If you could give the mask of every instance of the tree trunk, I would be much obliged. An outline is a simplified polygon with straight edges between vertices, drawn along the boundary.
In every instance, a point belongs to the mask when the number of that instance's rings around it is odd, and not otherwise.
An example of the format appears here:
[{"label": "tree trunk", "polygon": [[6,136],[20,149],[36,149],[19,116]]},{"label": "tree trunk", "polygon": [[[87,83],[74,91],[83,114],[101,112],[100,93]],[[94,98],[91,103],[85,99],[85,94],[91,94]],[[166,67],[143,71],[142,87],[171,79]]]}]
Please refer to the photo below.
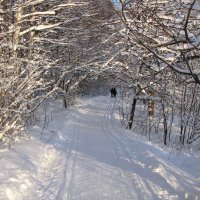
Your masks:
[{"label": "tree trunk", "polygon": [[63,102],[65,110],[67,107],[67,101],[64,97]]},{"label": "tree trunk", "polygon": [[137,100],[136,98],[133,98],[132,106],[130,115],[129,119],[128,124],[129,129],[133,128],[132,127],[134,116],[136,106]]},{"label": "tree trunk", "polygon": [[167,145],[167,136],[168,132],[167,121],[165,110],[164,104],[162,103],[163,118],[163,122],[164,132],[164,144]]}]

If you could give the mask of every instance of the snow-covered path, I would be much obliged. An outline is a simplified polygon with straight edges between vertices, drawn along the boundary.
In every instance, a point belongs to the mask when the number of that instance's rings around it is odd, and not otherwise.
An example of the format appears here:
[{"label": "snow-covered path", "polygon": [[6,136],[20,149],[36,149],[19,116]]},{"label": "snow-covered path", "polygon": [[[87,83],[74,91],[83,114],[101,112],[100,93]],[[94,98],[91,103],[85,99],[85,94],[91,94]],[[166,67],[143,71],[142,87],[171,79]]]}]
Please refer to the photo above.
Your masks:
[{"label": "snow-covered path", "polygon": [[18,143],[9,150],[1,150],[0,155],[0,200],[27,200],[31,199],[44,200],[60,200],[64,199],[77,200],[131,200],[182,199],[196,200],[200,199],[200,172],[190,173],[188,169],[180,167],[168,160],[169,154],[138,137],[132,136],[121,127],[118,117],[117,100],[106,97],[95,97],[82,100],[75,106],[68,110],[64,110],[53,105],[50,106],[54,114],[53,120],[40,138],[42,128],[38,127],[34,127],[31,131],[33,136],[32,140],[24,140]]}]

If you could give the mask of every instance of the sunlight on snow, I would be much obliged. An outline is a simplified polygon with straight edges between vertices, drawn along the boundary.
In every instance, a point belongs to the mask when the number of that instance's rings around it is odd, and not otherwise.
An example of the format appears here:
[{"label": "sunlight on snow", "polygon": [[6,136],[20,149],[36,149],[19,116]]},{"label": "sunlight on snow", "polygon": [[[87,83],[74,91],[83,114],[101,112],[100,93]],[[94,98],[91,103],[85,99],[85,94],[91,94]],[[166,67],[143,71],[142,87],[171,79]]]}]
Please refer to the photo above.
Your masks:
[{"label": "sunlight on snow", "polygon": [[161,176],[166,180],[166,182],[170,184],[174,189],[178,189],[180,187],[178,183],[176,178],[171,174],[170,175],[160,163],[158,167],[153,169],[152,171],[159,174]]},{"label": "sunlight on snow", "polygon": [[2,165],[0,177],[0,199],[13,200],[26,200],[30,199],[47,200],[59,200],[67,198],[77,200],[156,200],[160,199],[171,200],[199,200],[198,196],[200,183],[198,178],[196,179],[192,173],[188,173],[182,166],[176,166],[176,164],[167,160],[166,152],[158,147],[138,136],[136,136],[129,131],[122,128],[118,117],[117,103],[112,101],[107,97],[96,97],[88,100],[80,101],[80,104],[71,108],[67,112],[57,108],[54,113],[54,119],[44,131],[41,139],[41,133],[42,127],[36,126],[31,130],[32,140],[26,140],[18,143],[9,151],[1,152],[3,158],[1,164]]}]

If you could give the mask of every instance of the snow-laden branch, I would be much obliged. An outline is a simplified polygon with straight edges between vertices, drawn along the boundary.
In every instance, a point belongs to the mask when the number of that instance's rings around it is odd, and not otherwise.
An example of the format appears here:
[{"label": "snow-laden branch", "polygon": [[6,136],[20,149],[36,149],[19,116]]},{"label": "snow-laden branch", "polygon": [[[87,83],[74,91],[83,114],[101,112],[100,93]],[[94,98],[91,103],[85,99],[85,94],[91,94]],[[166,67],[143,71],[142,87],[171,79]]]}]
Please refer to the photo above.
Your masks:
[{"label": "snow-laden branch", "polygon": [[38,16],[43,15],[41,16],[48,15],[55,15],[55,11],[53,11],[49,10],[51,11],[39,12],[35,12],[27,14],[21,16],[21,20],[22,19],[29,17]]},{"label": "snow-laden branch", "polygon": [[68,3],[66,4],[61,4],[54,7],[53,6],[53,10],[57,11],[64,8],[68,7],[72,7],[84,5],[84,3]]},{"label": "snow-laden branch", "polygon": [[46,0],[33,0],[31,1],[25,2],[25,4],[23,4],[24,9],[25,8],[29,6],[34,6],[40,4]]},{"label": "snow-laden branch", "polygon": [[196,4],[196,0],[193,0],[193,1],[190,6],[188,10],[187,16],[185,22],[184,28],[186,40],[189,42],[190,42],[190,40],[188,32],[188,25],[190,17],[192,11],[192,7],[193,9],[195,2]]},{"label": "snow-laden branch", "polygon": [[56,24],[45,25],[41,25],[30,27],[30,28],[23,31],[19,33],[19,37],[20,36],[24,35],[34,30],[41,31],[47,29],[55,28],[56,27],[60,25],[60,23],[56,23]]}]

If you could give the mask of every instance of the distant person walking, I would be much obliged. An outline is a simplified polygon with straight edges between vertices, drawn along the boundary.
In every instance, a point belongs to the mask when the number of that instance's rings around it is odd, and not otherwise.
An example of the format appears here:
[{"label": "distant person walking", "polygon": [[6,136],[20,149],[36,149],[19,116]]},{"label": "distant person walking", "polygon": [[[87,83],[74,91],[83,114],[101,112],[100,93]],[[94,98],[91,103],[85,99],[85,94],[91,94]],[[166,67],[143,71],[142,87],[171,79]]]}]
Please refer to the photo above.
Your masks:
[{"label": "distant person walking", "polygon": [[114,89],[113,87],[113,94],[115,98],[117,93],[117,92],[115,87]]},{"label": "distant person walking", "polygon": [[117,92],[115,88],[111,88],[110,93],[111,91],[111,98],[113,98],[114,97],[115,99]]}]

